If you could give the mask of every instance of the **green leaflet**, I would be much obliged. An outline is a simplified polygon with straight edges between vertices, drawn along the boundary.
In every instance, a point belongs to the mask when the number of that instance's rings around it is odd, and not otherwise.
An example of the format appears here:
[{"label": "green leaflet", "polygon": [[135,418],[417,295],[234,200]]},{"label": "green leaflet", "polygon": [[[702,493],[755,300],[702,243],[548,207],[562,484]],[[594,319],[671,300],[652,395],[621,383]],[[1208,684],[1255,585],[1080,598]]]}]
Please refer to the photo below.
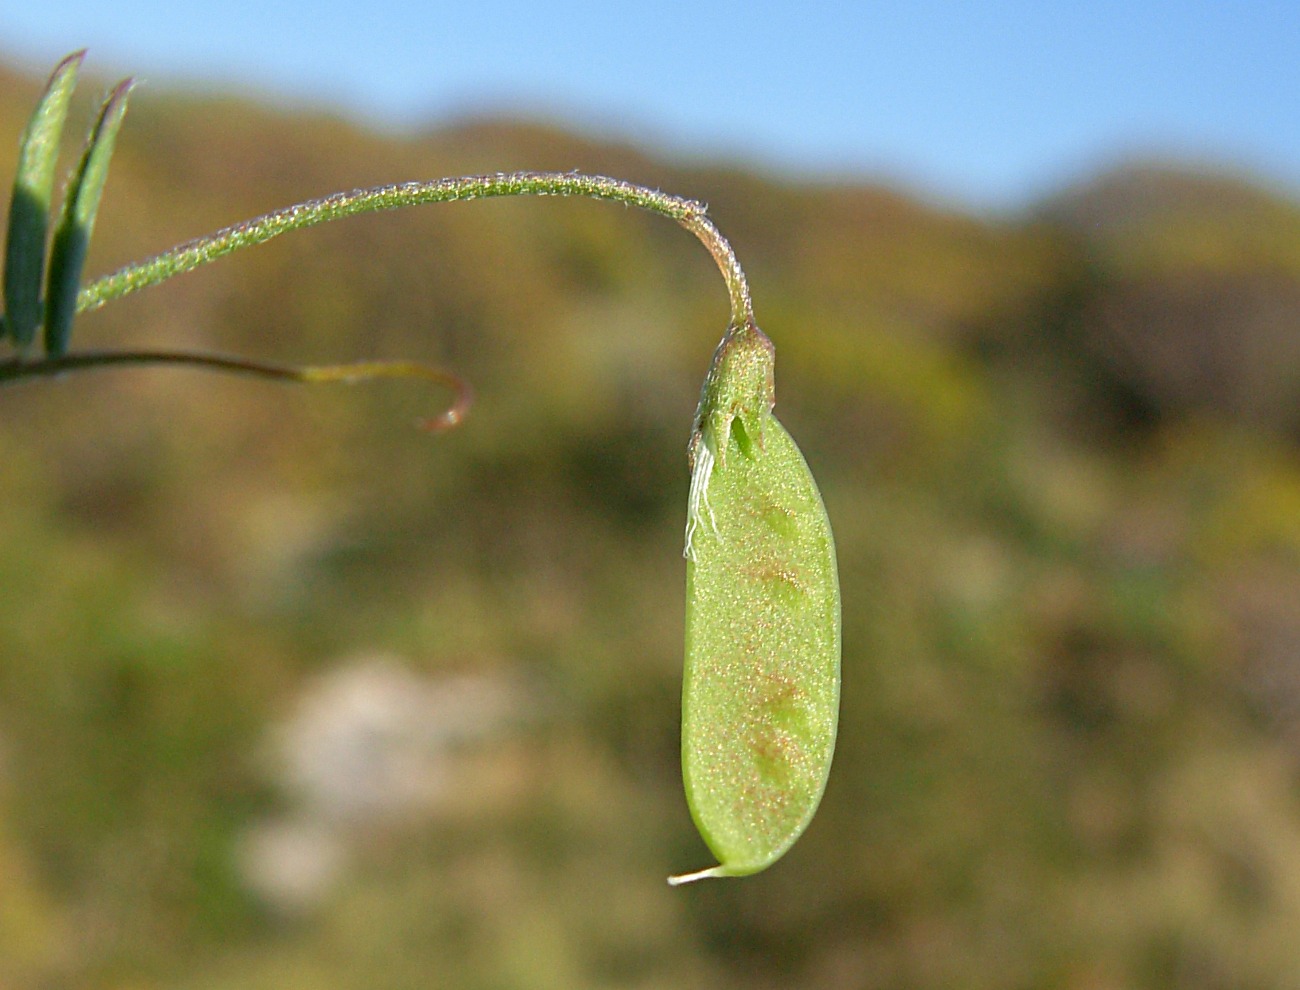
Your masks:
[{"label": "green leaflet", "polygon": [[129,79],[119,84],[106,99],[92,129],[79,163],[70,179],[60,220],[53,237],[49,266],[44,328],[44,343],[47,354],[56,358],[65,355],[75,314],[79,283],[118,132],[121,127],[134,81]]},{"label": "green leaflet", "polygon": [[22,137],[9,214],[4,273],[5,327],[20,348],[30,344],[41,321],[41,286],[46,248],[47,228],[60,140],[84,51],[67,56],[54,70]]},{"label": "green leaflet", "polygon": [[784,854],[811,821],[824,789],[835,745],[840,685],[840,596],[832,535],[819,491],[797,446],[771,412],[773,350],[767,338],[753,325],[728,334],[720,346],[704,390],[692,445],[693,470],[687,537],[687,615],[682,727],[683,777],[690,813],[719,866],[669,880],[675,884],[708,877],[739,876],[764,870]]}]

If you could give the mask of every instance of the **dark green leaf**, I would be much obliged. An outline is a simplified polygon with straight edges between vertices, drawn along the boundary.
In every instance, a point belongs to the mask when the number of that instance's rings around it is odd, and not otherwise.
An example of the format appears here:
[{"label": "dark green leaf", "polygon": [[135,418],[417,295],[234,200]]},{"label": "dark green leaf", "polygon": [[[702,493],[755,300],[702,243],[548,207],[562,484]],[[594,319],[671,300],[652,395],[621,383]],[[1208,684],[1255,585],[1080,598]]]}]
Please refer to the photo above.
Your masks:
[{"label": "dark green leaf", "polygon": [[134,82],[128,79],[119,84],[105,101],[91,133],[81,160],[69,184],[59,225],[55,232],[50,262],[45,319],[45,347],[47,354],[57,357],[66,352],[76,310],[77,293],[89,243],[108,172],[109,164]]},{"label": "dark green leaf", "polygon": [[22,140],[10,208],[4,269],[4,330],[11,334],[20,347],[31,342],[41,321],[40,294],[53,183],[60,142],[78,71],[85,54],[84,50],[67,57],[56,67],[29,121]]}]

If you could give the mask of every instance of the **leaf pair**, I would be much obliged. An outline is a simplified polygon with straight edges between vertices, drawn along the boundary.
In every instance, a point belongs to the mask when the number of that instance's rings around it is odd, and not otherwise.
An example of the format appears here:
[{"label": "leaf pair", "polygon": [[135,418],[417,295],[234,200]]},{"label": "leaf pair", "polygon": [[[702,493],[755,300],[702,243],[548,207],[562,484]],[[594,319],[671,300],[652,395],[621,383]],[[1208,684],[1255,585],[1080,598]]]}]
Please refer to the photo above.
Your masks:
[{"label": "leaf pair", "polygon": [[11,202],[4,266],[4,315],[0,335],[8,334],[20,350],[32,345],[38,328],[43,328],[45,352],[49,357],[60,357],[66,352],[76,310],[78,288],[115,141],[125,113],[133,79],[119,83],[104,102],[89,135],[81,159],[69,178],[61,211],[50,246],[47,274],[46,248],[59,146],[85,50],[66,57],[54,70],[23,135]]}]

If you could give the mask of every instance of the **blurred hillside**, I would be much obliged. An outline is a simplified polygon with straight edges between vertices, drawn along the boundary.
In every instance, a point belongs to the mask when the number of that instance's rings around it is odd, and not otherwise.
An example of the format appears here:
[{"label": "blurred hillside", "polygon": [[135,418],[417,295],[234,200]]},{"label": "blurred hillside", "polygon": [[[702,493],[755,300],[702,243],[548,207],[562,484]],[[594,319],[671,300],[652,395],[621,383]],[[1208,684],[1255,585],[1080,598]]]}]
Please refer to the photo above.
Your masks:
[{"label": "blurred hillside", "polygon": [[[723,166],[683,165],[553,130],[489,120],[397,140],[322,117],[281,117],[244,103],[180,96],[139,89],[119,144],[88,270],[96,275],[216,227],[319,194],[406,179],[523,168],[599,171],[705,200],[751,275],[759,321],[778,346],[778,411],[818,475],[838,538],[844,601],[844,704],[837,761],[819,818],[785,861],[755,878],[670,891],[665,875],[706,864],[682,799],[677,757],[687,437],[700,382],[727,315],[725,292],[706,254],[671,222],[605,204],[551,200],[451,204],[351,220],[288,236],[81,318],[77,346],[184,345],[308,363],[397,356],[450,366],[474,382],[479,402],[463,429],[435,438],[408,427],[443,400],[418,385],[299,390],[173,371],[107,373],[0,391],[0,987],[11,988],[767,988],[1284,988],[1300,966],[1300,204],[1240,179],[1148,165],[1107,174],[1012,217],[978,218],[868,185],[802,185]],[[40,83],[0,72],[0,133],[16,143]]]}]

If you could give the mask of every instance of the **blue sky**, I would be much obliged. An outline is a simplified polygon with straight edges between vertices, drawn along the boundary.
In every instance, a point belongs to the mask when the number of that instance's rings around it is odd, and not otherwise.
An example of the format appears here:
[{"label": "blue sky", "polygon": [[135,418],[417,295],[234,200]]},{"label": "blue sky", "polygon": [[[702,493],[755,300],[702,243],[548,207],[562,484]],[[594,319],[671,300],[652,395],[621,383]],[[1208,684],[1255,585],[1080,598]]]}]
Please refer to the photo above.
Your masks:
[{"label": "blue sky", "polygon": [[942,0],[839,0],[835,3],[703,0],[642,4],[587,0],[440,2],[436,0],[191,0],[4,0],[0,13],[0,56],[42,73],[67,51],[89,45],[91,71],[138,75],[152,86],[233,84],[281,104],[327,104],[382,128],[423,125],[476,109],[512,110],[630,139],[662,152],[739,160],[779,174],[883,178],[972,207],[1013,207],[1091,169],[1130,155],[1168,155],[1244,169],[1300,195],[1300,0]]}]

